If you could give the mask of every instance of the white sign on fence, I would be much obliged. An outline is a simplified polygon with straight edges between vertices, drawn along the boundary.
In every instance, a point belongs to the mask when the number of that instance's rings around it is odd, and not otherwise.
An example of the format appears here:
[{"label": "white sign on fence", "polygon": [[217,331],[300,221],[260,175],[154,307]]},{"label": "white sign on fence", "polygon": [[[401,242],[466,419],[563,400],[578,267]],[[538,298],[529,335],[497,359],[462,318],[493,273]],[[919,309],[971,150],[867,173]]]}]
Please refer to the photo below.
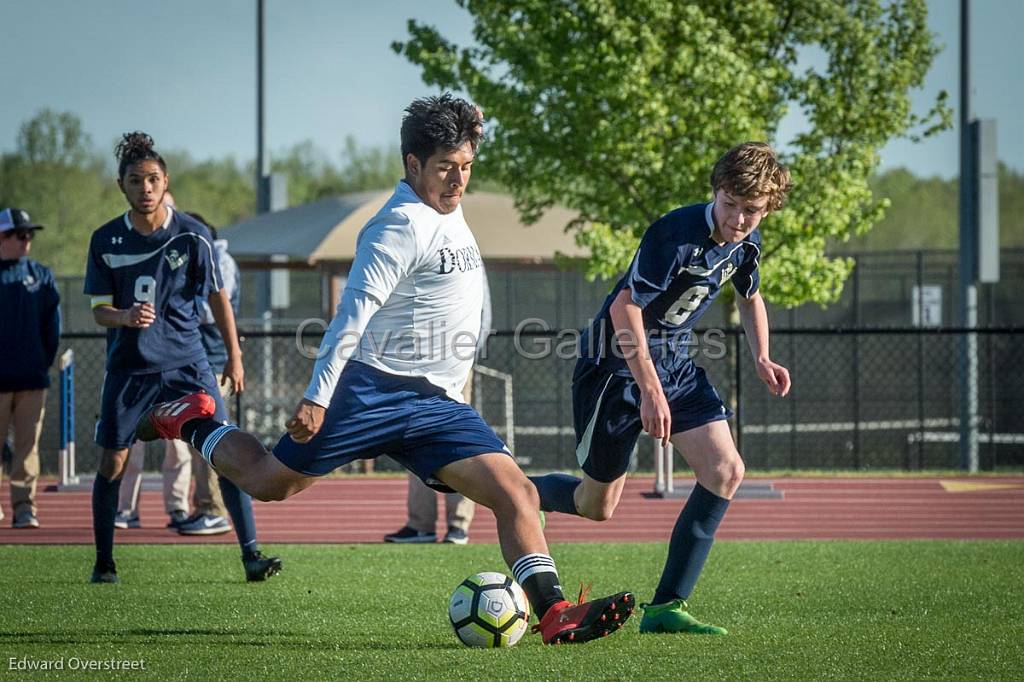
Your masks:
[{"label": "white sign on fence", "polygon": [[916,327],[942,327],[942,285],[914,285],[912,293],[912,324]]}]

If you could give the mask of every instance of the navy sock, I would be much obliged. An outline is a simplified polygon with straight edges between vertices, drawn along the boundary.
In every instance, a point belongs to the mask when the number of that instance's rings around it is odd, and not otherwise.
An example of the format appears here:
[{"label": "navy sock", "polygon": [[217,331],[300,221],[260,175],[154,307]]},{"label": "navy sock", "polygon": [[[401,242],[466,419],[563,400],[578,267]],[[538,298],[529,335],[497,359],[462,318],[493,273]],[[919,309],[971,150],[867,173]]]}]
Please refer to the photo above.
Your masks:
[{"label": "navy sock", "polygon": [[244,556],[254,553],[259,549],[256,539],[256,526],[250,496],[241,490],[232,482],[223,476],[218,476],[219,484],[223,500],[233,523],[236,535]]},{"label": "navy sock", "polygon": [[667,561],[652,603],[661,604],[680,598],[686,599],[690,596],[702,570],[714,540],[714,535],[729,506],[729,501],[712,493],[697,483],[677,520],[671,536]]},{"label": "navy sock", "polygon": [[539,493],[541,510],[546,512],[550,511],[576,515],[579,515],[574,499],[574,492],[581,482],[579,478],[567,474],[553,473],[542,476],[533,476],[527,477],[533,482]]},{"label": "navy sock", "polygon": [[92,491],[92,505],[94,537],[96,550],[96,563],[99,568],[106,568],[113,565],[114,522],[116,514],[121,479],[109,480],[97,471]]},{"label": "navy sock", "polygon": [[207,438],[214,432],[225,424],[212,418],[207,417],[189,420],[181,426],[181,438],[190,444],[193,448],[201,453],[203,452],[203,446]]},{"label": "navy sock", "polygon": [[552,558],[545,554],[535,553],[525,555],[519,558],[512,567],[514,579],[521,585],[529,600],[534,613],[541,619],[550,607],[564,599],[556,568]]}]

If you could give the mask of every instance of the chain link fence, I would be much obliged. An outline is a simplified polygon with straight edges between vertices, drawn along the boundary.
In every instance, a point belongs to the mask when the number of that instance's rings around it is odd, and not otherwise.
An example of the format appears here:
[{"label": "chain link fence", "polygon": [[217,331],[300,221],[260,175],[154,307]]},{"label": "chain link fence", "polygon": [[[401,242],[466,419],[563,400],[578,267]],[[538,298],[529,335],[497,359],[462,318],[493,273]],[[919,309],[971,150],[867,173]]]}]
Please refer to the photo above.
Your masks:
[{"label": "chain link fence", "polygon": [[[849,469],[853,470],[957,468],[960,464],[958,436],[959,427],[958,348],[967,335],[951,329],[829,330],[774,330],[771,356],[791,371],[793,392],[783,400],[771,396],[758,378],[740,330],[707,330],[696,333],[695,359],[737,415],[735,436],[749,469]],[[501,331],[491,336],[475,377],[474,402],[486,420],[512,445],[524,468],[573,470],[576,466],[570,383],[575,360],[574,330],[523,333]],[[980,466],[987,470],[1024,467],[1024,369],[1018,357],[1024,334],[1011,328],[978,330]],[[302,353],[295,332],[246,331],[243,335],[247,390],[228,405],[234,420],[272,447],[279,435],[308,382],[314,361]],[[76,432],[78,471],[94,472],[100,452],[92,440],[104,375],[105,334],[68,333],[61,347],[74,349],[76,361]],[[56,472],[59,429],[57,390],[50,390],[41,445],[44,472]],[[636,467],[644,472],[653,470],[653,446],[645,436],[638,447]],[[319,338],[310,334],[301,341],[307,351],[314,350]],[[158,469],[161,450],[153,447],[148,464]]]},{"label": "chain link fence", "polygon": [[[839,302],[825,309],[813,304],[787,309],[769,306],[773,358],[791,369],[795,387],[787,399],[773,399],[757,378],[741,332],[732,330],[710,338],[697,359],[738,417],[737,441],[750,468],[901,469],[945,468],[959,466],[958,345],[965,337],[956,330],[958,255],[952,251],[850,254],[857,264]],[[504,330],[491,337],[476,380],[475,401],[484,416],[514,448],[524,467],[568,470],[575,466],[570,387],[573,366],[572,351],[558,350],[564,335],[556,331],[518,335],[511,331],[526,318],[541,319],[552,330],[572,330],[598,312],[611,283],[587,281],[578,271],[489,263],[494,328]],[[320,317],[325,286],[319,271],[289,270],[290,307],[262,320],[267,271],[243,271],[240,325],[242,329],[248,389],[231,407],[234,419],[272,445],[308,381],[313,363],[299,352],[294,332],[303,319]],[[1015,359],[1024,326],[1024,300],[1017,289],[1024,280],[1024,249],[1002,250],[1000,283],[979,286],[978,337],[980,458],[982,469],[1024,466],[1024,403],[1024,369]],[[79,470],[94,471],[98,452],[92,440],[105,364],[105,335],[97,332],[80,277],[62,277],[60,283],[65,331],[61,349],[74,348],[77,360],[76,433]],[[45,471],[55,472],[59,435],[57,390],[50,391],[41,446]],[[726,308],[716,302],[700,321],[710,328],[729,328]],[[652,469],[652,446],[645,437],[638,448],[637,467]],[[160,447],[152,446],[146,467],[159,468]],[[314,347],[319,339],[306,337],[305,344]]]},{"label": "chain link fence", "polygon": [[[839,301],[825,309],[812,303],[789,309],[769,305],[769,317],[774,327],[791,329],[907,327],[951,327],[957,324],[957,252],[931,251],[850,254],[856,265]],[[542,318],[557,330],[581,325],[597,312],[611,287],[611,282],[590,282],[577,270],[487,263],[493,307],[493,328],[513,330],[520,320],[532,317]],[[1001,254],[1001,282],[979,286],[978,326],[986,327],[1024,327],[1024,300],[1017,289],[1024,280],[1024,249],[1004,249]],[[324,285],[320,271],[295,269],[288,271],[290,302],[286,311],[274,311],[277,327],[284,324],[281,314],[293,321],[322,316]],[[96,330],[81,277],[60,277],[64,329],[71,332],[91,332]],[[242,270],[240,327],[254,327],[261,323],[265,271]],[[703,315],[702,324],[712,327],[729,326],[723,306],[714,305]]]}]

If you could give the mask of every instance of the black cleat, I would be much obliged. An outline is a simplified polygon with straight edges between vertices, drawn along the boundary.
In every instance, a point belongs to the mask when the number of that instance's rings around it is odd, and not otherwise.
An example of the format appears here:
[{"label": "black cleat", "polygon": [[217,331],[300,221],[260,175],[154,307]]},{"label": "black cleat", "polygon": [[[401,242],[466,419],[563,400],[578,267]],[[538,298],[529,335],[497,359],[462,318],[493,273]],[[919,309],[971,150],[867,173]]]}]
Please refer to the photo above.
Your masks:
[{"label": "black cleat", "polygon": [[90,580],[91,583],[118,583],[119,581],[114,563],[110,562],[109,564],[101,565],[97,563],[94,567]]},{"label": "black cleat", "polygon": [[260,550],[255,552],[243,555],[242,560],[248,582],[254,582],[263,581],[270,577],[279,574],[282,568],[282,561],[277,557],[271,557],[265,556]]}]

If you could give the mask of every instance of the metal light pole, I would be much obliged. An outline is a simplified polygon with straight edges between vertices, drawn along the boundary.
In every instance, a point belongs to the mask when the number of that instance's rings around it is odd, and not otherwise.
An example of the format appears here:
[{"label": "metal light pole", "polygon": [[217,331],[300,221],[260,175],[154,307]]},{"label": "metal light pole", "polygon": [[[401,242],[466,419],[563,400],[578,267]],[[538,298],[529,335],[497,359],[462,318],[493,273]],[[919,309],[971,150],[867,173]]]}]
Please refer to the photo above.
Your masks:
[{"label": "metal light pole", "polygon": [[977,172],[971,134],[969,47],[969,0],[960,1],[960,143],[959,232],[960,249],[959,268],[960,300],[960,326],[968,331],[963,335],[960,345],[959,377],[960,399],[960,468],[973,473],[978,471],[978,361],[977,335],[969,331],[977,328],[977,262],[978,230],[975,219],[977,214],[974,188]]},{"label": "metal light pole", "polygon": [[257,0],[256,35],[256,102],[257,122],[256,182],[257,214],[268,212],[270,208],[269,189],[267,179],[269,172],[269,160],[265,151],[264,72],[264,42],[265,8],[264,0]]}]

